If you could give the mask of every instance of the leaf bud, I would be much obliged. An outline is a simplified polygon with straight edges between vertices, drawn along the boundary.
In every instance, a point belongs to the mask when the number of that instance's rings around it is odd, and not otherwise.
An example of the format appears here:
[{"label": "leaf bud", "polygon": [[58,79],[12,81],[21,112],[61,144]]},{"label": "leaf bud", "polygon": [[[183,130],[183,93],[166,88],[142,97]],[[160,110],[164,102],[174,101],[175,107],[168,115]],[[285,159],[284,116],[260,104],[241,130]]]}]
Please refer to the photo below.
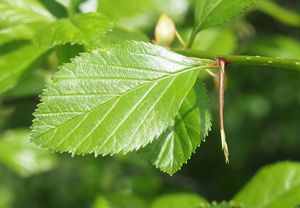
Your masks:
[{"label": "leaf bud", "polygon": [[164,47],[170,46],[173,42],[175,38],[176,34],[176,30],[174,22],[168,15],[164,14],[162,14],[159,19],[156,25],[155,30],[155,42],[157,45],[166,46]]}]

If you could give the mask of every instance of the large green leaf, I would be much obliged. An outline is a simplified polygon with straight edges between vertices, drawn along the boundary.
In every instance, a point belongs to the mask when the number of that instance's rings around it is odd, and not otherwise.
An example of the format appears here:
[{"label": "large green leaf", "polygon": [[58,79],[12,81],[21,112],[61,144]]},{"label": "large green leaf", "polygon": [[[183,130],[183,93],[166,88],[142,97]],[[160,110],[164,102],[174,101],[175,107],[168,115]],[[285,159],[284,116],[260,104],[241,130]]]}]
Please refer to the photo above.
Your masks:
[{"label": "large green leaf", "polygon": [[105,33],[109,31],[113,26],[112,22],[105,17],[100,14],[96,13],[85,14],[75,15],[67,19],[60,19],[45,27],[36,35],[35,40],[35,44],[43,46],[53,47],[60,44],[68,43],[77,44],[81,44],[86,45],[91,47],[96,44],[105,36]]},{"label": "large green leaf", "polygon": [[41,47],[31,46],[33,45],[28,44],[9,53],[3,54],[0,58],[0,94],[1,94],[14,86],[17,82],[20,77],[24,72],[24,71],[28,69],[31,64],[46,51],[46,49]]},{"label": "large green leaf", "polygon": [[31,143],[30,142],[30,131],[22,129],[13,130],[7,131],[0,135],[0,162],[4,164],[9,168],[19,174],[23,176],[27,176],[48,170],[55,164],[55,160],[54,156],[42,149]]},{"label": "large green leaf", "polygon": [[247,8],[257,1],[255,0],[196,0],[195,15],[195,31],[198,31],[197,32],[206,28],[216,26],[221,24],[227,21],[241,13]]},{"label": "large green leaf", "polygon": [[246,208],[253,208],[251,207],[260,208],[270,208],[295,207],[300,204],[300,164],[292,162],[283,162],[277,164],[266,167],[259,171],[254,177],[246,186],[242,191],[235,196],[233,200],[237,203],[241,204]]},{"label": "large green leaf", "polygon": [[211,118],[208,106],[208,98],[207,93],[203,84],[198,82],[196,85],[195,89],[191,90],[182,103],[180,109],[173,122],[173,125],[168,128],[158,139],[144,149],[141,150],[141,155],[149,160],[157,167],[163,171],[172,174],[178,170],[190,158],[192,154],[200,144],[202,140],[206,137],[211,126]]},{"label": "large green leaf", "polygon": [[170,194],[164,195],[158,198],[152,203],[150,207],[153,208],[198,208],[202,206],[209,205],[207,201],[203,198],[195,194],[187,193],[178,193],[174,194]]},{"label": "large green leaf", "polygon": [[60,71],[55,75],[43,94],[35,116],[33,127],[33,140],[40,145],[58,151],[67,151],[76,154],[92,153],[106,155],[120,152],[124,153],[138,149],[146,145],[158,137],[167,127],[172,125],[173,119],[183,100],[195,83],[199,69],[202,69],[213,63],[209,60],[194,61],[180,55],[170,52],[163,48],[140,42],[126,42],[112,48],[100,49],[83,54],[75,59],[69,64],[62,66]]}]

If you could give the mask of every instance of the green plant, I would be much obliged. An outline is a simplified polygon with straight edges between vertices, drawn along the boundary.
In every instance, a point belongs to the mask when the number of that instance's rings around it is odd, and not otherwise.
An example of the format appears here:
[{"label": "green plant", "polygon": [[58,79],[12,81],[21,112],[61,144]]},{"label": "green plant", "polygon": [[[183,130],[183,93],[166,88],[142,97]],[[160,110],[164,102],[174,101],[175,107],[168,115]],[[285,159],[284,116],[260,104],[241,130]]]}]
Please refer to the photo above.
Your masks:
[{"label": "green plant", "polygon": [[[162,171],[172,175],[182,167],[205,139],[211,128],[212,118],[208,92],[203,82],[210,74],[217,84],[221,143],[226,163],[229,163],[229,152],[226,140],[223,118],[224,96],[226,85],[226,72],[233,66],[243,67],[245,66],[287,69],[300,71],[300,59],[296,57],[288,58],[273,53],[268,57],[252,55],[231,55],[236,43],[232,30],[225,25],[229,22],[236,21],[236,25],[247,25],[237,18],[249,11],[257,9],[290,26],[299,27],[299,15],[284,9],[271,1],[261,0],[256,5],[256,0],[195,0],[192,4],[195,9],[194,26],[189,30],[176,29],[174,21],[180,22],[181,14],[171,10],[172,1],[161,2],[157,0],[137,1],[117,1],[99,0],[99,6],[96,11],[85,13],[80,1],[53,1],[49,4],[36,0],[0,0],[0,92],[4,99],[9,99],[38,94],[46,86],[41,94],[32,125],[32,142],[46,149],[57,152],[67,152],[73,155],[118,155],[136,151],[138,156],[150,162]],[[245,207],[279,207],[285,202],[292,206],[298,202],[298,181],[292,181],[296,188],[288,191],[293,192],[292,200],[280,196],[266,205],[262,201],[269,199],[256,198],[249,201],[252,183],[259,183],[255,177],[249,186],[250,192],[246,189],[233,200],[236,204],[199,204],[202,199],[195,197],[195,207],[238,207],[245,202]],[[24,175],[48,169],[53,165],[55,160],[47,153],[30,145],[34,154],[44,154],[46,166],[25,172],[16,164],[11,163],[6,155],[15,155],[4,146],[14,145],[17,141],[9,142],[1,141],[0,148],[6,149],[0,155],[12,169]],[[172,17],[163,14],[156,26],[155,39],[152,43],[145,33],[147,24],[157,18],[161,13],[169,13]],[[109,207],[109,200],[100,196],[95,207]],[[283,168],[291,169],[297,166],[295,174],[300,170],[296,164],[286,163]],[[205,48],[204,40],[208,40],[213,37],[211,47]],[[152,12],[141,15],[140,11],[145,7],[150,8]],[[290,179],[279,174],[278,178],[288,184]],[[159,202],[155,202],[153,208],[166,207]],[[27,135],[28,131],[18,130],[16,134]],[[132,7],[127,10],[123,7],[131,3]],[[285,38],[278,38],[278,45]],[[253,51],[261,50],[259,45]],[[138,17],[142,21],[132,21]],[[270,188],[273,184],[265,184]],[[284,19],[281,14],[286,14]],[[281,44],[286,45],[287,41]]]}]

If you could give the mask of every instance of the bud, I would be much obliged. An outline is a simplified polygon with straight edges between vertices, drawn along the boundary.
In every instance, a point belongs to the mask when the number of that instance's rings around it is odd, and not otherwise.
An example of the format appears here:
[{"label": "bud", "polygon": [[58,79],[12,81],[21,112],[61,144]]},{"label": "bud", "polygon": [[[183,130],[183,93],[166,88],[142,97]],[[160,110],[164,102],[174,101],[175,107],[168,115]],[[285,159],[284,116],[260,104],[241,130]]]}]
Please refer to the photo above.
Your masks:
[{"label": "bud", "polygon": [[173,21],[170,17],[165,14],[162,14],[159,19],[155,28],[155,42],[157,45],[166,46],[170,46],[173,42],[175,38],[176,32],[175,25]]}]

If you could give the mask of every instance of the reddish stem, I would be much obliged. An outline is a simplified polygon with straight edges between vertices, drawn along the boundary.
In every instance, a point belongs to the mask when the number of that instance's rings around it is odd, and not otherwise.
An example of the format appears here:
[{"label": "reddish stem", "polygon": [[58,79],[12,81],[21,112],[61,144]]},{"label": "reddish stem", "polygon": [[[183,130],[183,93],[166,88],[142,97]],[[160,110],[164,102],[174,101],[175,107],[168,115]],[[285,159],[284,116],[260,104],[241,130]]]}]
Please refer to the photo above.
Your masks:
[{"label": "reddish stem", "polygon": [[219,122],[221,138],[222,145],[222,149],[224,153],[226,163],[229,163],[229,154],[228,147],[226,142],[226,138],[224,128],[223,116],[224,116],[223,110],[224,108],[224,91],[225,73],[225,67],[227,63],[226,60],[225,60],[221,58],[217,58],[216,61],[217,67],[220,68],[219,79]]}]

